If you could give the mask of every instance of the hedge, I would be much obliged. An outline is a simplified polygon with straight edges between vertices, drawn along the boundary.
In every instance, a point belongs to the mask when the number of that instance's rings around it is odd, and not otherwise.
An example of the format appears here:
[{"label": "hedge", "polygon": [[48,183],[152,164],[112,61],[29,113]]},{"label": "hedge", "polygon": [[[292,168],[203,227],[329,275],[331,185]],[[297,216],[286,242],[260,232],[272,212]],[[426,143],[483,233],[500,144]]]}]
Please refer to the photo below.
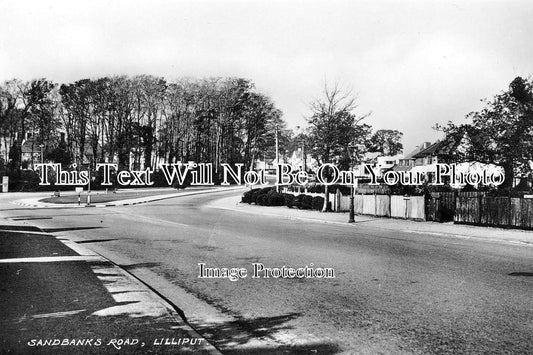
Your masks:
[{"label": "hedge", "polygon": [[295,195],[276,192],[273,187],[254,189],[248,191],[243,194],[241,201],[243,203],[254,204],[264,206],[286,206],[290,208],[294,208],[312,210],[322,210],[324,202],[324,198],[320,196],[313,196],[302,194],[295,196]]}]

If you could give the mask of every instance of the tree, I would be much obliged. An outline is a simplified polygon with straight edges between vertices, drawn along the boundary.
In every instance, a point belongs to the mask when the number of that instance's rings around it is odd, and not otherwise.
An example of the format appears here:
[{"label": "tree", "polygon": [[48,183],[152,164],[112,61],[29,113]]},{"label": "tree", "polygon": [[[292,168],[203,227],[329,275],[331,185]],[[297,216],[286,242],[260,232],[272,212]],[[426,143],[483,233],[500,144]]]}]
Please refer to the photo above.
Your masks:
[{"label": "tree", "polygon": [[94,92],[92,89],[92,84],[90,79],[82,79],[70,84],[64,84],[60,86],[60,92],[62,104],[62,116],[63,126],[66,130],[67,146],[67,150],[73,154],[75,162],[80,166],[83,162],[85,153],[88,130],[88,123],[91,118],[93,108],[92,103],[92,95]]},{"label": "tree", "polygon": [[[361,142],[366,141],[370,132],[370,127],[360,122],[370,115],[357,115],[352,112],[357,108],[356,102],[357,96],[353,94],[351,90],[343,91],[337,83],[332,88],[325,84],[323,93],[323,97],[312,102],[310,106],[312,113],[308,121],[310,128],[309,136],[313,155],[319,164],[332,163],[336,163],[340,165],[339,167],[345,169],[349,167],[351,158],[351,146],[359,145]],[[329,205],[329,197],[326,186],[326,209]]]},{"label": "tree", "polygon": [[9,165],[12,171],[19,170],[21,162],[21,149],[23,122],[23,111],[21,108],[21,101],[19,88],[20,83],[17,79],[4,82],[0,88],[0,133],[5,147],[9,147],[9,149],[2,158],[6,161],[9,161]]},{"label": "tree", "polygon": [[501,165],[505,170],[505,181],[500,188],[510,188],[515,177],[525,178],[531,176],[533,156],[533,84],[531,80],[517,77],[511,83],[508,90],[497,95],[490,101],[484,100],[487,106],[480,111],[470,113],[466,116],[473,123],[457,125],[450,122],[446,127],[436,127],[442,129],[448,137],[463,141],[464,151],[460,151],[462,158],[466,160],[472,160],[490,164]]},{"label": "tree", "polygon": [[[260,152],[274,157],[274,138],[277,130],[281,150],[290,135],[282,118],[282,114],[269,97],[256,91],[252,82],[246,79],[238,78],[179,79],[169,83],[163,78],[141,75],[132,78],[125,76],[105,77],[94,79],[84,79],[61,85],[58,91],[55,84],[45,79],[40,79],[26,82],[14,79],[0,85],[0,140],[10,150],[1,157],[3,161],[9,160],[14,172],[21,168],[21,146],[28,132],[36,133],[33,137],[36,145],[46,144],[45,157],[53,161],[84,163],[111,162],[118,163],[120,169],[154,166],[161,160],[171,164],[180,161],[213,162],[215,173],[222,162],[232,164],[244,162],[249,167]],[[58,129],[65,131],[64,140],[57,140]]]},{"label": "tree", "polygon": [[384,129],[380,129],[375,132],[372,136],[370,140],[370,151],[379,152],[385,155],[394,155],[398,154],[402,152],[403,148],[401,141],[403,134],[402,132],[395,130]]}]

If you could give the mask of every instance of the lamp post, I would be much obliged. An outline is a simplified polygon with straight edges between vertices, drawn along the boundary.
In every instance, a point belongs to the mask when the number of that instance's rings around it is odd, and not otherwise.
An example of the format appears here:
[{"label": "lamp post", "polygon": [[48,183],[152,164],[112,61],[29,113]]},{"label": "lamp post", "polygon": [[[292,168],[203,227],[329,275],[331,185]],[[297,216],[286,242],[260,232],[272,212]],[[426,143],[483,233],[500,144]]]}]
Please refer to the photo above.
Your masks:
[{"label": "lamp post", "polygon": [[[350,192],[350,204],[349,215],[349,219],[348,223],[353,223],[355,222],[354,215],[354,205],[355,181],[352,181]],[[354,158],[356,146],[350,143],[348,147],[350,151],[350,168],[352,176],[352,179],[356,180],[353,174],[354,166]]]},{"label": "lamp post", "polygon": [[[276,158],[276,169],[279,169],[279,151],[278,132],[278,125],[276,122],[275,129],[275,140]],[[279,192],[279,185],[277,181],[276,182],[276,192]]]},{"label": "lamp post", "polygon": [[89,179],[87,195],[87,202],[86,206],[91,206],[91,178],[92,180],[91,173],[92,162],[90,159],[88,167],[88,175]]}]

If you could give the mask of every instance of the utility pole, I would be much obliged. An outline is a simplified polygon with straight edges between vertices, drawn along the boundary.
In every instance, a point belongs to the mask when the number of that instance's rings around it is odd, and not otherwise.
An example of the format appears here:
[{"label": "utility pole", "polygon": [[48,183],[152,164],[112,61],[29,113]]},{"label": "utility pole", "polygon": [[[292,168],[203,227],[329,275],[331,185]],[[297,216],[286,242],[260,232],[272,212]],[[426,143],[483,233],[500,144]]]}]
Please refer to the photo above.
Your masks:
[{"label": "utility pole", "polygon": [[350,202],[349,219],[348,223],[355,223],[354,214],[355,205],[354,207],[355,182],[355,178],[353,171],[354,169],[354,152],[356,148],[356,147],[351,144],[349,145],[350,153],[350,161],[352,178],[354,181],[352,181],[350,192]]},{"label": "utility pole", "polygon": [[[276,124],[275,129],[275,140],[276,158],[276,169],[278,169],[279,159],[279,151],[278,132],[278,124]],[[279,185],[277,181],[276,182],[276,192],[279,192]]]}]

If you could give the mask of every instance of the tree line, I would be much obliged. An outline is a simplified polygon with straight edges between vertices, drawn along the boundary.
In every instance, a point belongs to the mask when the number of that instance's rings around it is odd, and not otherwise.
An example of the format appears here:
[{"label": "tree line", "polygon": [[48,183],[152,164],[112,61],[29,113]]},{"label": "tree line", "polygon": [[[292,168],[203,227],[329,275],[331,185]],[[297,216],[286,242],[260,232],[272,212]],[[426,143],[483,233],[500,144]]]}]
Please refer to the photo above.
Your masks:
[{"label": "tree line", "polygon": [[528,78],[517,77],[512,80],[507,89],[489,99],[484,99],[485,107],[479,111],[475,111],[466,115],[467,123],[456,124],[450,121],[446,126],[435,125],[436,129],[444,131],[446,138],[457,143],[458,147],[454,152],[454,159],[458,161],[475,161],[503,166],[505,173],[505,182],[501,185],[501,189],[509,189],[513,187],[518,190],[528,190],[532,187],[529,186],[533,172],[533,78]]},{"label": "tree line", "polygon": [[[13,171],[21,168],[22,160],[21,143],[28,133],[33,133],[33,142],[38,146],[44,145],[44,160],[72,164],[95,164],[99,162],[117,162],[120,169],[147,167],[155,167],[159,161],[171,163],[181,161],[212,162],[216,170],[223,163],[245,163],[248,167],[261,154],[272,155],[276,133],[281,143],[285,145],[290,134],[279,110],[268,96],[255,90],[253,82],[240,78],[219,78],[199,79],[185,78],[169,81],[161,77],[142,75],[133,77],[118,76],[79,80],[74,82],[60,85],[46,79],[37,79],[25,82],[17,79],[6,81],[0,87],[0,136],[6,149],[1,161]],[[34,152],[41,151],[37,146]]]}]

